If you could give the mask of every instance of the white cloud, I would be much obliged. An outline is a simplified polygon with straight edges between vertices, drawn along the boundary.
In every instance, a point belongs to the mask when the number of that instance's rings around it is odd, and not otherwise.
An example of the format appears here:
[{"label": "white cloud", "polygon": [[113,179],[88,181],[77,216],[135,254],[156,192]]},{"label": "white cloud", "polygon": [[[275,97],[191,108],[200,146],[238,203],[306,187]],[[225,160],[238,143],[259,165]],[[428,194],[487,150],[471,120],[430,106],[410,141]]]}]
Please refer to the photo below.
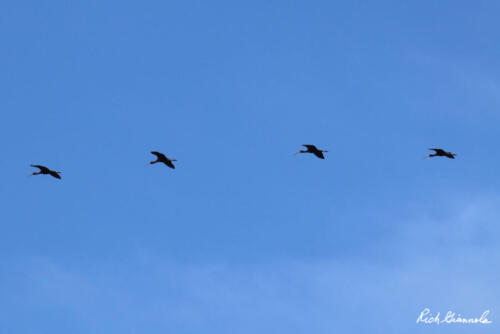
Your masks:
[{"label": "white cloud", "polygon": [[[497,264],[500,259],[500,246],[493,242],[499,232],[498,223],[500,198],[492,196],[474,200],[466,205],[448,206],[447,211],[440,219],[416,218],[411,222],[402,222],[384,249],[383,258],[369,256],[365,259],[344,258],[321,261],[273,261],[263,264],[220,264],[216,265],[180,264],[156,256],[144,254],[120,263],[103,261],[89,265],[70,266],[46,259],[20,259],[16,265],[10,264],[2,281],[13,288],[2,292],[6,297],[0,304],[1,309],[8,313],[9,304],[15,295],[18,299],[13,310],[38,308],[42,305],[47,308],[63,308],[92,333],[168,333],[256,333],[260,332],[301,333],[368,332],[374,329],[384,332],[427,333],[452,333],[482,330],[488,333],[497,332],[500,319],[495,311],[500,309],[500,292],[496,287],[500,274]],[[477,316],[486,309],[492,309],[491,319],[495,323],[488,328],[459,328],[455,325],[428,326],[414,324],[417,316],[424,306],[443,313],[451,309],[466,315]],[[482,242],[484,236],[490,242]]]}]

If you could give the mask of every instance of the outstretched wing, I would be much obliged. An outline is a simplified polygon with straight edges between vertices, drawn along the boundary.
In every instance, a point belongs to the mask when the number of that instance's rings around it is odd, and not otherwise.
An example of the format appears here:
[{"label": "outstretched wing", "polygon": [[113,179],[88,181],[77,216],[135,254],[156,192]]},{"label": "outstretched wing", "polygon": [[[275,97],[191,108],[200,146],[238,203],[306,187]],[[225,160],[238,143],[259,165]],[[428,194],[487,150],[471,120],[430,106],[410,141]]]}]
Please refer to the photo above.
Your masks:
[{"label": "outstretched wing", "polygon": [[163,163],[169,167],[173,169],[175,169],[175,165],[173,163],[170,159],[168,159]]},{"label": "outstretched wing", "polygon": [[155,151],[151,151],[151,153],[155,155],[160,160],[168,160],[166,156],[163,154],[159,152]]},{"label": "outstretched wing", "polygon": [[61,177],[58,172],[54,171],[51,171],[50,169],[49,173],[50,175],[58,179],[61,179]]},{"label": "outstretched wing", "polygon": [[435,151],[436,154],[443,154],[447,153],[442,149],[438,148],[429,148],[429,150],[431,150]]},{"label": "outstretched wing", "polygon": [[32,164],[29,166],[37,168],[43,173],[49,173],[50,171],[47,167],[40,165],[34,165]]},{"label": "outstretched wing", "polygon": [[451,159],[455,159],[455,156],[456,154],[450,152],[446,152],[445,156]]},{"label": "outstretched wing", "polygon": [[318,150],[315,145],[307,144],[306,144],[301,145],[305,147],[309,150],[312,151],[318,151]]},{"label": "outstretched wing", "polygon": [[321,159],[325,159],[324,158],[323,152],[319,151],[320,150],[317,150],[313,151],[313,154],[319,158]]}]

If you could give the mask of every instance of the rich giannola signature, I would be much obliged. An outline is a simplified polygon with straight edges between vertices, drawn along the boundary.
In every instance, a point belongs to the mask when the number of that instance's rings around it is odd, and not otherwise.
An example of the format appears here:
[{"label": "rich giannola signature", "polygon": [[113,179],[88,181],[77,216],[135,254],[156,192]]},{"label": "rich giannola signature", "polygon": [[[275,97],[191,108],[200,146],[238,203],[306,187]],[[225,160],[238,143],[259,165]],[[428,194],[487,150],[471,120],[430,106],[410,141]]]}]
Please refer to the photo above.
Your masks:
[{"label": "rich giannola signature", "polygon": [[425,308],[420,314],[416,322],[426,324],[451,324],[455,323],[466,324],[492,324],[492,322],[487,318],[490,313],[490,309],[485,311],[478,317],[469,317],[463,316],[452,311],[448,311],[445,316],[442,317],[440,312],[435,314],[431,313],[430,308]]}]

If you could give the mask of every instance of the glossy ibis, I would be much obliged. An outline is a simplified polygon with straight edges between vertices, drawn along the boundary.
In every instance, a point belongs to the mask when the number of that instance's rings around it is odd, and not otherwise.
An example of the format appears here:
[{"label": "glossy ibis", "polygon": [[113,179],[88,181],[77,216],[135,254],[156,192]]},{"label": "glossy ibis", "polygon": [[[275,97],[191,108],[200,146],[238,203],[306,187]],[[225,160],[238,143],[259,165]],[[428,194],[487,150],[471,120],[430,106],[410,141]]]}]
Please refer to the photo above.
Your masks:
[{"label": "glossy ibis", "polygon": [[321,159],[325,159],[324,158],[323,152],[329,152],[326,150],[321,150],[317,148],[316,147],[316,146],[308,144],[303,144],[302,146],[306,147],[308,149],[299,151],[296,153],[311,153],[315,155],[317,157]]},{"label": "glossy ibis", "polygon": [[175,169],[175,167],[173,163],[171,162],[176,161],[177,161],[176,159],[172,159],[168,158],[163,154],[159,152],[155,151],[150,152],[155,155],[157,158],[157,160],[149,162],[149,164],[153,164],[161,162],[162,163],[173,169]]},{"label": "glossy ibis", "polygon": [[38,165],[33,165],[32,163],[31,167],[34,167],[39,169],[39,172],[35,172],[29,175],[30,176],[34,175],[47,174],[52,176],[58,179],[61,179],[61,177],[59,174],[62,172],[56,171],[50,170],[50,169],[44,166]]},{"label": "glossy ibis", "polygon": [[436,148],[432,148],[428,149],[431,150],[435,152],[434,154],[429,154],[428,157],[437,157],[435,156],[442,157],[446,157],[452,159],[454,159],[456,155],[456,154],[449,152],[442,150],[444,149]]}]

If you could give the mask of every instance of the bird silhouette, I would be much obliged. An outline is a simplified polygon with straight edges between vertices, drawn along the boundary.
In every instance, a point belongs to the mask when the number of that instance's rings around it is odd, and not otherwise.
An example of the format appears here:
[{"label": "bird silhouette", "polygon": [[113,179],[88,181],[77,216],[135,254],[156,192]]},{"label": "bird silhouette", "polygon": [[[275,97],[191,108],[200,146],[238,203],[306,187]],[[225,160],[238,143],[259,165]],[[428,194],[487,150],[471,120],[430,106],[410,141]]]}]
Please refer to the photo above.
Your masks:
[{"label": "bird silhouette", "polygon": [[303,144],[302,146],[306,147],[308,149],[299,151],[296,153],[311,153],[315,155],[317,157],[321,159],[325,159],[324,158],[323,152],[329,152],[326,150],[321,150],[317,148],[316,147],[316,146],[308,144]]},{"label": "bird silhouette", "polygon": [[153,164],[158,163],[160,162],[173,169],[175,169],[175,167],[173,163],[171,162],[176,161],[177,161],[176,159],[172,159],[168,158],[163,154],[159,152],[155,151],[150,152],[155,155],[157,158],[157,160],[149,162],[149,164]]},{"label": "bird silhouette", "polygon": [[429,150],[431,150],[435,152],[434,154],[429,154],[428,157],[437,157],[435,156],[442,157],[446,157],[452,159],[454,159],[456,155],[456,154],[449,152],[442,150],[444,149],[436,148],[429,148]]},{"label": "bird silhouette", "polygon": [[39,169],[39,172],[35,172],[29,175],[30,176],[34,175],[47,174],[53,176],[54,178],[61,179],[61,177],[59,174],[62,172],[56,171],[50,170],[50,169],[44,166],[38,165],[33,165],[32,163],[31,167],[34,167]]}]

